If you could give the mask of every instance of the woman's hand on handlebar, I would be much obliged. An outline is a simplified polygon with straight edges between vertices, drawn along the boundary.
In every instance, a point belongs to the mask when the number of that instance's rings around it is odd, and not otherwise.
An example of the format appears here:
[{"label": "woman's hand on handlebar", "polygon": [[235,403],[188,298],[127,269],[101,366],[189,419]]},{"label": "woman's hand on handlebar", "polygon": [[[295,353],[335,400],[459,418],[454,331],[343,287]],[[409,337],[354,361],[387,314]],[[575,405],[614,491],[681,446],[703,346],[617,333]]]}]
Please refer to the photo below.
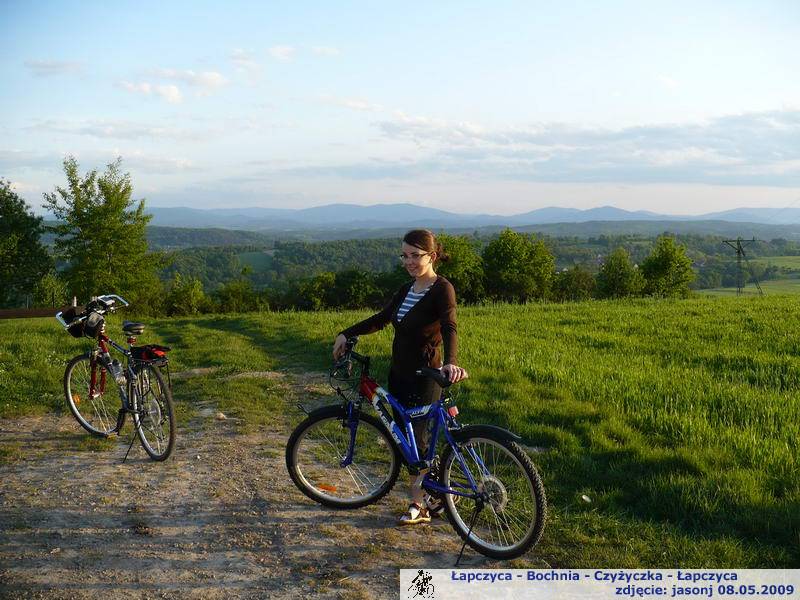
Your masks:
[{"label": "woman's hand on handlebar", "polygon": [[336,338],[334,343],[333,350],[333,356],[334,360],[338,360],[344,353],[346,349],[347,338],[343,334],[339,334]]},{"label": "woman's hand on handlebar", "polygon": [[447,364],[442,367],[442,373],[451,383],[455,383],[464,379],[468,378],[468,374],[466,370],[456,365],[451,364]]}]

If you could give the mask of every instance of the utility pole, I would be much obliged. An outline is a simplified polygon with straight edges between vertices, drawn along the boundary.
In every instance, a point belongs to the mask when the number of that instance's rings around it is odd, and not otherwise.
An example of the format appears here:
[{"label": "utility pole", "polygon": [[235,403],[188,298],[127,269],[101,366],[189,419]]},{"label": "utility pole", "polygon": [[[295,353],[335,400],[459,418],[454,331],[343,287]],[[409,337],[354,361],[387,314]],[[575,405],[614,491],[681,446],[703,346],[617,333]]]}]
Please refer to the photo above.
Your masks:
[{"label": "utility pole", "polygon": [[[749,270],[750,263],[745,252],[744,245],[759,241],[754,238],[750,240],[744,240],[739,237],[735,240],[723,240],[723,242],[731,247],[736,251],[737,257],[737,265],[738,269],[737,276],[737,296],[742,294],[742,291],[745,286],[744,275],[742,262],[743,258],[747,265]],[[754,276],[755,284],[761,296],[765,295],[758,281],[757,277]]]}]

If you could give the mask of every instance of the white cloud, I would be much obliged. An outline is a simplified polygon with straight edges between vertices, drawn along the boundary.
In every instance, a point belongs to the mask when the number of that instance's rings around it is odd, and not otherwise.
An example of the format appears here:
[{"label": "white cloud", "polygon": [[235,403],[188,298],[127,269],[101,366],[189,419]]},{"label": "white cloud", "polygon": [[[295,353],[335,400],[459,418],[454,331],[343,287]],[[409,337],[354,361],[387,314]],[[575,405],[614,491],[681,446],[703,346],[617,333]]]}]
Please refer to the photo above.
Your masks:
[{"label": "white cloud", "polygon": [[170,80],[178,81],[197,89],[200,95],[206,95],[226,85],[228,81],[222,74],[216,71],[210,71],[196,72],[193,70],[187,70],[165,69],[157,69],[152,73],[157,77]]},{"label": "white cloud", "polygon": [[170,103],[175,104],[182,102],[182,95],[180,90],[175,84],[158,85],[152,84],[148,82],[132,83],[123,80],[120,84],[122,88],[132,93],[142,94],[147,96],[154,95],[158,96]]},{"label": "white cloud", "polygon": [[261,66],[255,59],[254,54],[241,48],[236,48],[230,52],[230,59],[237,69],[238,70],[248,72],[259,70]]},{"label": "white cloud", "polygon": [[78,62],[68,61],[42,60],[28,60],[23,63],[36,77],[46,77],[58,75],[77,73],[82,71],[82,64]]},{"label": "white cloud", "polygon": [[639,126],[616,129],[595,129],[556,123],[547,123],[526,127],[492,130],[470,122],[456,122],[395,112],[394,118],[374,123],[387,139],[415,142],[418,151],[413,161],[395,160],[378,164],[368,161],[334,167],[328,165],[303,169],[304,174],[310,176],[316,173],[352,179],[395,179],[440,176],[454,176],[480,179],[583,183],[597,182],[743,185],[747,186],[800,187],[800,109],[724,116],[702,122]]},{"label": "white cloud", "polygon": [[291,46],[280,45],[272,47],[268,50],[269,54],[274,58],[278,60],[285,61],[291,60],[293,57],[295,52],[295,48]]},{"label": "white cloud", "polygon": [[313,46],[311,49],[314,54],[320,56],[337,56],[341,54],[340,50],[336,47],[322,46]]},{"label": "white cloud", "polygon": [[163,156],[151,155],[137,150],[127,151],[120,149],[115,149],[105,154],[106,157],[114,157],[121,156],[123,159],[123,166],[139,172],[151,174],[174,174],[186,172],[198,171],[199,169],[191,160],[172,156]]},{"label": "white cloud", "polygon": [[180,129],[172,127],[163,127],[123,120],[108,120],[98,119],[94,120],[72,121],[56,119],[50,119],[37,122],[25,129],[31,131],[43,131],[71,135],[86,136],[104,139],[168,139],[182,141],[194,141],[210,139],[218,135],[218,131]]},{"label": "white cloud", "polygon": [[160,85],[155,87],[155,93],[162,97],[170,103],[180,103],[182,100],[182,96],[180,90],[176,85],[170,84],[168,85]]}]

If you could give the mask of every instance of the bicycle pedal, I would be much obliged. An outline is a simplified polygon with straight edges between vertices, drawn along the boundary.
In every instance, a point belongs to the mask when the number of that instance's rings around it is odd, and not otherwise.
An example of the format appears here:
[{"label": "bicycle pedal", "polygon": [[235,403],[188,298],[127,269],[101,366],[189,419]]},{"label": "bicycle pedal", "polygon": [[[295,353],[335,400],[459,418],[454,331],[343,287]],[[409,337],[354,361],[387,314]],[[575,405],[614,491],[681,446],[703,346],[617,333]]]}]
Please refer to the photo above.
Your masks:
[{"label": "bicycle pedal", "polygon": [[430,494],[425,494],[424,501],[426,506],[430,514],[433,515],[438,516],[442,514],[444,510],[444,503],[442,497],[436,497]]}]

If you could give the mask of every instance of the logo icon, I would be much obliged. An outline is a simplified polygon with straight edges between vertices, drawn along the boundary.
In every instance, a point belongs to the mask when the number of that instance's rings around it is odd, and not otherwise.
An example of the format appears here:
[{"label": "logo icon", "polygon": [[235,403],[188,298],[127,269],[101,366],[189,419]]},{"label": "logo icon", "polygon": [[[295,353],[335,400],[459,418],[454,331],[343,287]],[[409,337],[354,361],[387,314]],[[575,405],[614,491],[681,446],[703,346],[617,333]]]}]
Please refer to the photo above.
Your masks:
[{"label": "logo icon", "polygon": [[430,599],[434,598],[434,586],[431,582],[433,577],[429,572],[423,570],[419,570],[417,576],[412,580],[412,584],[408,589],[409,594],[407,598],[421,598]]}]

